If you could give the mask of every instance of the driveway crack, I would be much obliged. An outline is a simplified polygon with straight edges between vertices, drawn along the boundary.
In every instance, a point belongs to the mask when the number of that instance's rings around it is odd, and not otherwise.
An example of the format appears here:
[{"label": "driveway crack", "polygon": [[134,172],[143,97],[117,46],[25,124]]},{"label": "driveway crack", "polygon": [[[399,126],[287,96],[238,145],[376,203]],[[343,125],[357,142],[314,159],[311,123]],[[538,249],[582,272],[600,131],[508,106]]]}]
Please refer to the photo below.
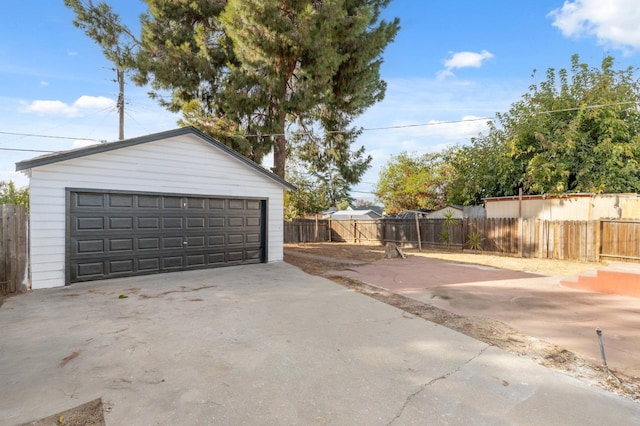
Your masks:
[{"label": "driveway crack", "polygon": [[458,366],[453,370],[446,373],[438,377],[433,379],[427,383],[420,386],[419,389],[407,396],[402,406],[397,413],[387,424],[387,426],[391,425],[403,415],[404,411],[409,404],[412,400],[426,389],[435,383],[442,380],[446,379],[452,375],[460,371],[464,367],[482,355],[490,346],[489,344],[481,349],[478,353]]}]

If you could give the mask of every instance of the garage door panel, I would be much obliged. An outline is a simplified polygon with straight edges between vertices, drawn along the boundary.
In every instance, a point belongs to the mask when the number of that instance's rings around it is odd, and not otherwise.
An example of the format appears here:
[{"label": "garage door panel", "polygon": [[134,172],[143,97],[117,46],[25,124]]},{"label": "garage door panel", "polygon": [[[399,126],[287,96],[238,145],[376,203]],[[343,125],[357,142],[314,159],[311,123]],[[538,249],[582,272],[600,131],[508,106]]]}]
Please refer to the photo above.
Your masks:
[{"label": "garage door panel", "polygon": [[190,209],[205,209],[207,204],[206,202],[207,200],[203,198],[187,198],[187,207]]},{"label": "garage door panel", "polygon": [[163,229],[182,229],[183,227],[183,218],[181,217],[165,217],[162,219]]},{"label": "garage door panel", "polygon": [[225,240],[224,235],[216,235],[212,236],[208,236],[208,243],[209,247],[223,246],[225,244]]},{"label": "garage door panel", "polygon": [[179,249],[183,247],[183,237],[165,237],[163,238],[162,239],[162,248],[165,249]]},{"label": "garage door panel", "polygon": [[229,251],[227,255],[227,260],[230,262],[235,262],[242,261],[244,258],[244,252],[243,250],[240,250],[236,251]]},{"label": "garage door panel", "polygon": [[145,272],[152,272],[150,271],[160,272],[160,257],[153,257],[151,258],[146,258],[138,259],[137,266],[138,271]]},{"label": "garage door panel", "polygon": [[87,231],[104,230],[105,228],[104,221],[104,217],[77,217],[75,221],[73,222],[75,226],[72,230],[83,231]]},{"label": "garage door panel", "polygon": [[257,200],[247,200],[246,203],[246,210],[251,210],[260,211],[261,209],[261,202]]},{"label": "garage door panel", "polygon": [[258,261],[261,259],[262,255],[262,251],[261,249],[257,249],[255,250],[246,250],[246,259],[249,260]]},{"label": "garage door panel", "polygon": [[161,258],[163,270],[168,270],[175,269],[182,270],[184,267],[184,260],[183,256],[165,256]]},{"label": "garage door panel", "polygon": [[166,197],[162,197],[162,207],[165,209],[182,209],[183,205],[182,202],[182,198],[180,197],[164,196]]},{"label": "garage door panel", "polygon": [[238,244],[243,244],[244,242],[244,235],[242,234],[229,234],[228,237],[228,243],[229,245]]},{"label": "garage door panel", "polygon": [[206,258],[205,254],[199,254],[195,255],[189,255],[186,257],[187,267],[202,267],[207,266]]},{"label": "garage door panel", "polygon": [[224,217],[209,217],[208,220],[208,224],[209,228],[224,228],[225,224],[225,222]]},{"label": "garage door panel", "polygon": [[216,210],[216,209],[220,210],[225,208],[225,204],[224,199],[220,199],[212,198],[208,200],[209,202],[209,209],[211,209]]},{"label": "garage door panel", "polygon": [[150,209],[148,208],[156,209],[160,207],[161,196],[141,195],[137,195],[137,207],[141,209]]},{"label": "garage door panel", "polygon": [[134,222],[132,217],[109,217],[109,230],[133,230],[133,224]]},{"label": "garage door panel", "polygon": [[227,226],[232,227],[239,227],[244,226],[244,218],[242,217],[233,217],[231,216],[227,218]]},{"label": "garage door panel", "polygon": [[244,210],[245,208],[245,201],[243,200],[229,199],[231,200],[227,200],[228,204],[228,209],[233,210]]},{"label": "garage door panel", "polygon": [[128,259],[126,260],[118,260],[110,261],[108,265],[109,265],[109,273],[134,273],[134,263],[133,259]]},{"label": "garage door panel", "polygon": [[133,252],[134,246],[134,238],[116,238],[109,240],[109,252]]},{"label": "garage door panel", "polygon": [[257,234],[248,234],[247,232],[246,237],[246,242],[247,244],[251,244],[260,243],[261,241],[261,239],[260,234],[256,233]]},{"label": "garage door panel", "polygon": [[155,230],[160,229],[160,218],[158,217],[148,217],[144,216],[146,217],[138,217],[137,220],[138,229],[140,229]]},{"label": "garage door panel", "polygon": [[266,200],[227,199],[218,197],[181,196],[152,194],[85,192],[70,192],[68,263],[71,282],[230,265],[262,262],[266,260],[265,239],[265,221]]},{"label": "garage door panel", "polygon": [[117,194],[113,194],[108,197],[109,207],[121,208],[122,207],[129,207],[127,208],[133,207],[134,203],[134,196],[132,195]]},{"label": "garage door panel", "polygon": [[105,252],[104,247],[105,247],[103,238],[98,240],[93,239],[89,240],[77,241],[75,245],[75,252],[83,254],[101,254]]},{"label": "garage door panel", "polygon": [[207,257],[208,257],[208,265],[214,266],[219,264],[223,265],[225,262],[225,254],[223,253],[209,253]]},{"label": "garage door panel", "polygon": [[198,236],[187,236],[186,239],[187,245],[186,245],[188,249],[195,248],[205,248],[206,246],[206,238],[203,234]]},{"label": "garage door panel", "polygon": [[88,262],[77,265],[77,273],[78,277],[87,277],[100,276],[104,276],[105,272],[104,262],[100,261],[101,262]]},{"label": "garage door panel", "polygon": [[246,226],[249,227],[259,227],[260,225],[261,218],[259,217],[247,217],[246,220]]},{"label": "garage door panel", "polygon": [[79,193],[72,197],[72,202],[74,206],[79,207],[88,207],[92,208],[99,207],[104,207],[105,194],[85,193]]},{"label": "garage door panel", "polygon": [[146,237],[144,238],[138,238],[137,241],[138,246],[138,250],[156,250],[160,248],[160,238],[158,237]]},{"label": "garage door panel", "polygon": [[206,218],[204,217],[188,217],[187,220],[186,224],[187,229],[201,229],[206,227]]}]

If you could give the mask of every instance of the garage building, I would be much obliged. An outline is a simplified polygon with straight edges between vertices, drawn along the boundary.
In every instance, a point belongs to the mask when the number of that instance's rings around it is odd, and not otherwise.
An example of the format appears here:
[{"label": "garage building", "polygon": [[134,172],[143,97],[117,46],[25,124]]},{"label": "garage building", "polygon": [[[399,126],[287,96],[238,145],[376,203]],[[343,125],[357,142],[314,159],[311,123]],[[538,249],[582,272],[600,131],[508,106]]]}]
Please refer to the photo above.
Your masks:
[{"label": "garage building", "polygon": [[28,173],[30,180],[30,282],[33,289],[62,286],[77,282],[158,273],[244,264],[283,261],[283,193],[295,187],[191,126],[141,137],[42,156],[16,164],[16,169]]}]

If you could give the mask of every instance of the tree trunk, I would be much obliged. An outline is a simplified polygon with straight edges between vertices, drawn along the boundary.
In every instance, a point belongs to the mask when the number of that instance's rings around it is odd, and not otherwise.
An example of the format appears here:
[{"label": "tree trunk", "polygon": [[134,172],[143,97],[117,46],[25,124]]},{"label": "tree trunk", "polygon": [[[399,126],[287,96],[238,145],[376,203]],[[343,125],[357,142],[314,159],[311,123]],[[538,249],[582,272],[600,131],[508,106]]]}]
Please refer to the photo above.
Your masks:
[{"label": "tree trunk", "polygon": [[296,68],[297,60],[280,56],[277,61],[278,67],[282,72],[283,77],[280,84],[280,92],[277,99],[273,100],[270,106],[271,113],[277,117],[276,133],[274,147],[274,163],[273,172],[284,180],[285,176],[285,170],[287,149],[285,133],[287,113],[283,105],[284,102],[287,97],[288,84]]},{"label": "tree trunk", "polygon": [[286,151],[286,139],[284,133],[284,125],[283,127],[282,134],[275,135],[274,152],[274,163],[273,172],[278,176],[284,179],[285,175]]}]

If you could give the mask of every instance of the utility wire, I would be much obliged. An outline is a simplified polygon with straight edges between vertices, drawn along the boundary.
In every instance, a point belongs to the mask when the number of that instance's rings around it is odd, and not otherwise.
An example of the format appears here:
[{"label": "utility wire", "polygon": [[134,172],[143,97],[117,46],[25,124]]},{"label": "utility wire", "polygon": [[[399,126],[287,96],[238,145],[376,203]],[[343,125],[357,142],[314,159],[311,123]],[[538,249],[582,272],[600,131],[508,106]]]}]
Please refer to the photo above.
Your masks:
[{"label": "utility wire", "polygon": [[14,132],[8,132],[0,131],[0,134],[20,136],[34,137],[51,138],[57,139],[78,140],[86,140],[100,142],[106,142],[103,140],[89,138],[69,137],[49,135],[35,134],[22,133]]},{"label": "utility wire", "polygon": [[[433,121],[425,123],[410,124],[391,126],[367,128],[361,128],[362,131],[392,130],[409,128],[424,127],[480,121],[492,121],[498,117],[481,117],[458,120],[442,121]],[[589,105],[563,109],[542,111],[533,114],[538,115],[565,112],[575,111],[583,109],[592,109],[615,106],[638,104],[640,102],[634,101],[626,101],[617,103]],[[0,131],[0,134],[35,137],[75,140],[86,140],[100,142],[108,142],[105,140],[86,138],[70,137],[10,132],[6,132]],[[264,134],[246,134],[241,136],[248,137],[263,137],[286,136],[286,133],[266,133]],[[342,130],[333,130],[325,132],[330,134],[345,133],[349,131]]]},{"label": "utility wire", "polygon": [[27,152],[31,152],[48,153],[57,152],[55,151],[38,150],[30,149],[26,149],[6,148],[0,148],[0,151],[12,151]]}]

